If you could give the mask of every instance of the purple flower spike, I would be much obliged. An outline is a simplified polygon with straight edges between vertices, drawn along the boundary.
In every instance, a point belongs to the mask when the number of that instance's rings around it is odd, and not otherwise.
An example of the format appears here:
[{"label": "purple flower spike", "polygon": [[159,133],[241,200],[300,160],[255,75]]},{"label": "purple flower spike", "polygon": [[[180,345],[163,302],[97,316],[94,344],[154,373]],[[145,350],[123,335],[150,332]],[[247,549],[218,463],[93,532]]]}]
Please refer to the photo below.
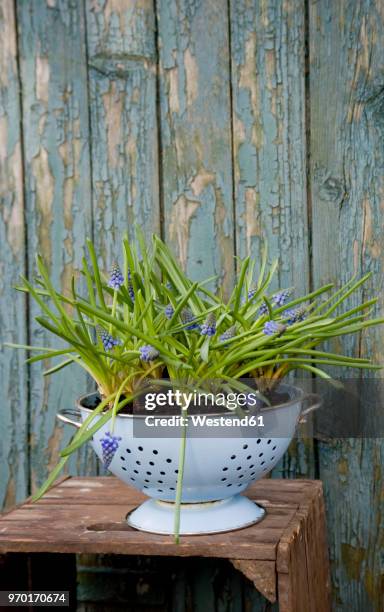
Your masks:
[{"label": "purple flower spike", "polygon": [[248,291],[248,298],[249,300],[253,298],[257,291],[257,289],[255,288]]},{"label": "purple flower spike", "polygon": [[286,325],[273,321],[267,321],[264,326],[263,331],[264,334],[269,335],[280,334],[284,332],[286,328]]},{"label": "purple flower spike", "polygon": [[265,302],[263,302],[259,308],[258,311],[258,315],[261,316],[262,316],[268,313],[268,308]]},{"label": "purple flower spike", "polygon": [[174,313],[174,309],[172,305],[170,304],[168,304],[165,309],[164,313],[168,320],[169,318],[169,321],[172,317]]},{"label": "purple flower spike", "polygon": [[272,303],[277,306],[279,307],[285,304],[288,299],[292,293],[292,289],[288,289],[279,292],[272,297]]},{"label": "purple flower spike", "polygon": [[201,334],[204,335],[211,337],[216,334],[216,319],[214,314],[210,312],[201,328]]},{"label": "purple flower spike", "polygon": [[139,348],[140,353],[140,357],[142,361],[147,362],[154,361],[159,355],[159,351],[156,349],[151,345],[145,345]]},{"label": "purple flower spike", "polygon": [[109,282],[108,283],[109,287],[113,288],[114,290],[118,290],[123,285],[124,281],[124,279],[121,271],[119,265],[115,262],[111,270]]},{"label": "purple flower spike", "polygon": [[115,338],[105,330],[102,327],[98,328],[98,333],[103,345],[104,351],[108,351],[112,350],[115,346],[117,346],[121,344],[120,340]]},{"label": "purple flower spike", "polygon": [[133,301],[135,300],[135,296],[133,286],[131,280],[131,274],[129,270],[128,271],[128,292],[131,299]]},{"label": "purple flower spike", "polygon": [[289,309],[287,310],[283,313],[288,325],[292,325],[293,323],[301,321],[305,319],[306,313],[307,308],[304,306],[298,306],[300,307]]},{"label": "purple flower spike", "polygon": [[220,335],[219,339],[222,343],[223,342],[232,338],[236,335],[236,326],[234,325],[229,328],[222,334]]},{"label": "purple flower spike", "polygon": [[194,314],[192,312],[189,308],[183,308],[183,309],[180,314],[182,322],[185,324],[190,324],[185,327],[186,330],[192,330],[199,329],[199,325],[195,320]]},{"label": "purple flower spike", "polygon": [[110,432],[106,432],[104,437],[100,439],[102,450],[102,460],[105,467],[108,468],[110,465],[117,450],[119,446],[119,442],[123,438],[116,436],[112,435]]}]

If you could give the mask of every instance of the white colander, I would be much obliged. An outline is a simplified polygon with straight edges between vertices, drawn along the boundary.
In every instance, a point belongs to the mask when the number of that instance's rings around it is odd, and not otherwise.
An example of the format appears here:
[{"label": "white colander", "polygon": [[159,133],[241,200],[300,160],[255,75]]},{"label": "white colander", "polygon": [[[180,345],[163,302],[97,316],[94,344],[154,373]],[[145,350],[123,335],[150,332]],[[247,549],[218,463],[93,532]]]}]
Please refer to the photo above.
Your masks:
[{"label": "white colander", "polygon": [[[264,510],[240,494],[252,482],[267,474],[278,462],[287,449],[293,437],[298,421],[321,404],[316,394],[305,394],[301,389],[281,384],[278,390],[289,395],[290,400],[284,404],[262,410],[264,426],[260,427],[249,425],[236,429],[236,437],[212,437],[207,425],[200,428],[199,437],[187,436],[180,519],[180,534],[208,533],[232,530],[257,522],[264,516]],[[128,523],[135,528],[150,532],[172,534],[174,526],[174,504],[178,474],[180,437],[175,436],[175,427],[161,427],[161,437],[138,437],[134,435],[135,419],[144,419],[143,415],[122,415],[117,416],[113,431],[110,423],[103,425],[95,435],[91,443],[100,460],[118,478],[143,492],[150,498],[129,515]],[[95,405],[97,394],[89,394],[79,398],[78,407],[83,422]],[[57,416],[63,421],[79,427],[80,423],[68,418],[74,411],[64,411]],[[304,402],[310,405],[304,411]]]}]

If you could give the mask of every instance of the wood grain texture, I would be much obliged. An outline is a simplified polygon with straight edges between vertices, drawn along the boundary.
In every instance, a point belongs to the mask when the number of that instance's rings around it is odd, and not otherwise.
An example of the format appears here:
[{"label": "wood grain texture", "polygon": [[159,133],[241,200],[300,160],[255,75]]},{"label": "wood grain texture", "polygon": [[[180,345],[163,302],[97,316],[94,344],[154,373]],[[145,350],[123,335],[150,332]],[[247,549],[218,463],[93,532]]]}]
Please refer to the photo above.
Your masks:
[{"label": "wood grain texture", "polygon": [[23,188],[22,139],[20,128],[19,79],[17,59],[17,36],[13,0],[5,0],[0,7],[0,237],[1,251],[0,274],[0,386],[3,396],[1,416],[2,430],[0,445],[0,507],[7,507],[22,499],[28,493],[28,417],[26,409],[28,394],[27,369],[24,363],[26,355],[22,350],[18,352],[3,347],[2,342],[27,343],[26,299],[24,295],[17,293],[11,288],[21,274],[25,273],[24,207]]},{"label": "wood grain texture", "polygon": [[[28,258],[28,275],[31,280],[35,274],[34,259],[37,252],[43,255],[54,285],[65,291],[70,290],[70,281],[73,271],[80,268],[85,236],[91,235],[90,169],[88,143],[88,109],[83,12],[81,3],[71,2],[58,3],[40,0],[32,3],[17,2],[23,117],[23,122]],[[48,364],[34,364],[30,370],[30,468],[32,489],[41,484],[47,473],[56,464],[59,447],[68,441],[73,432],[56,424],[55,414],[58,410],[71,406],[87,384],[85,375],[72,365],[51,379],[43,379],[42,374]],[[33,317],[39,313],[35,303],[30,304],[30,340],[33,345],[47,346],[58,343],[35,322]],[[89,471],[95,463],[94,458],[87,460],[85,451],[72,461],[72,470],[81,469],[82,463]]]},{"label": "wood grain texture", "polygon": [[[232,0],[230,4],[231,68],[233,111],[233,142],[237,251],[240,256],[251,255],[259,262],[264,246],[268,245],[270,262],[277,258],[280,265],[272,288],[293,287],[297,296],[309,291],[309,251],[306,177],[305,92],[305,29],[304,25],[305,7],[304,0],[283,1],[275,0]],[[315,476],[313,441],[308,437],[301,440],[295,440],[273,474],[279,477]]]},{"label": "wood grain texture", "polygon": [[[182,537],[179,545],[175,545],[173,537],[141,532],[131,528],[126,521],[126,513],[143,501],[145,495],[114,478],[72,478],[64,480],[48,492],[43,499],[33,504],[28,501],[0,518],[0,553],[23,552],[101,553],[150,556],[202,557],[217,558],[220,564],[203,565],[204,571],[189,576],[188,585],[193,597],[194,609],[203,610],[203,601],[209,611],[233,603],[235,610],[241,610],[241,582],[231,580],[231,594],[228,598],[208,585],[216,578],[222,559],[228,559],[272,601],[276,600],[276,573],[279,587],[278,599],[283,612],[328,612],[327,591],[328,565],[321,483],[317,481],[261,480],[247,489],[248,497],[264,505],[268,511],[262,522],[244,529],[226,533]],[[83,575],[87,567],[96,562],[89,556],[84,559]],[[92,589],[86,577],[80,579]],[[223,589],[228,579],[221,577]],[[163,596],[169,589],[169,584],[163,591]]]},{"label": "wood grain texture", "polygon": [[272,603],[276,602],[276,568],[274,562],[262,561],[248,561],[233,559],[231,561],[234,567],[243,573],[254,585],[257,590],[267,599]]},{"label": "wood grain texture", "polygon": [[173,246],[185,268],[194,280],[216,275],[217,279],[212,284],[229,292],[233,279],[234,263],[231,136],[228,18],[227,3],[223,0],[182,0],[176,3],[172,0],[158,2],[158,32],[161,128],[162,180],[165,238]]},{"label": "wood grain texture", "polygon": [[[313,221],[313,271],[315,283],[346,280],[354,274],[360,275],[370,270],[374,273],[365,290],[357,293],[352,303],[356,303],[364,297],[380,296],[377,311],[383,313],[383,255],[382,251],[383,179],[383,146],[384,126],[383,119],[384,91],[382,50],[384,42],[384,15],[382,1],[357,1],[309,3],[311,128],[310,132],[312,209]],[[382,506],[384,484],[382,471],[384,451],[383,439],[371,439],[330,441],[319,444],[320,477],[324,479],[333,573],[335,610],[382,610],[383,600],[382,558],[384,530]],[[342,339],[336,347],[352,355],[368,356],[379,362],[383,361],[383,328],[379,327],[360,337]],[[382,385],[374,386],[362,383],[360,410],[366,412],[366,420],[377,419],[382,412]]]},{"label": "wood grain texture", "polygon": [[307,291],[309,284],[309,264],[306,185],[305,104],[305,57],[304,0],[285,1],[231,0],[231,55],[233,102],[233,145],[235,181],[236,230],[239,256],[251,254],[259,260],[265,240],[268,242],[270,260],[278,258],[280,264],[276,282],[281,287],[294,286],[297,293]]},{"label": "wood grain texture", "polygon": [[121,239],[126,231],[133,237],[135,223],[139,225],[148,237],[153,232],[160,233],[160,212],[159,208],[156,71],[155,20],[152,0],[138,0],[102,1],[86,2],[90,105],[92,172],[92,185],[95,241],[106,266],[110,266],[114,257],[121,257]]}]

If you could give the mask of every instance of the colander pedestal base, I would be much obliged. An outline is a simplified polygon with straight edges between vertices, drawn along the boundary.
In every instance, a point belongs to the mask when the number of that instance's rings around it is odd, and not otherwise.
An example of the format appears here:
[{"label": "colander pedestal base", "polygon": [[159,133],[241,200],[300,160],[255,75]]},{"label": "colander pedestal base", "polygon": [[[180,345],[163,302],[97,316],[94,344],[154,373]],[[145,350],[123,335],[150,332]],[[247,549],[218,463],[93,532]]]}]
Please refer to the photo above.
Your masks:
[{"label": "colander pedestal base", "polygon": [[[261,520],[265,514],[265,510],[246,497],[239,495],[234,496],[220,501],[181,504],[180,519],[180,535],[193,535],[224,532],[239,529],[253,524]],[[160,534],[174,534],[174,522],[175,504],[153,499],[149,499],[128,515],[127,522],[133,528],[143,531]]]}]

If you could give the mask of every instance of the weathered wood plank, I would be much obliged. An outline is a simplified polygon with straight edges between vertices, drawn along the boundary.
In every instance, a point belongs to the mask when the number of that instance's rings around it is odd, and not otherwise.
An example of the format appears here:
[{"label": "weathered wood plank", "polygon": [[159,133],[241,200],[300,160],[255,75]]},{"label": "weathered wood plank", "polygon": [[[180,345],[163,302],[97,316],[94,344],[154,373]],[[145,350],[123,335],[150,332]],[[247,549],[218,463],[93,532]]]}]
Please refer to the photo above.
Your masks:
[{"label": "weathered wood plank", "polygon": [[[4,342],[27,344],[26,299],[24,295],[15,292],[12,286],[25,271],[25,248],[22,149],[20,128],[19,77],[17,59],[17,40],[14,4],[12,0],[6,0],[0,4],[0,237],[1,251],[0,274],[0,346]],[[28,491],[28,392],[27,369],[23,362],[26,356],[24,352],[7,349],[1,346],[0,359],[0,386],[3,398],[1,410],[2,435],[0,445],[0,507],[8,507],[25,497]]]},{"label": "weathered wood plank", "polygon": [[200,2],[185,0],[176,3],[171,0],[166,0],[157,3],[158,12],[159,66],[161,123],[162,182],[165,238],[174,248],[187,272],[195,279],[215,275],[219,278],[212,284],[230,290],[233,279],[234,263],[232,181],[230,88],[228,24],[227,2],[223,0]]},{"label": "weathered wood plank", "polygon": [[158,188],[158,146],[156,98],[156,51],[154,27],[155,19],[152,0],[86,1],[89,73],[92,167],[92,185],[95,241],[106,267],[110,266],[114,257],[121,256],[121,238],[127,230],[132,237],[134,224],[139,224],[148,237],[153,232],[160,233],[160,216]]},{"label": "weathered wood plank", "polygon": [[307,291],[309,284],[308,228],[307,220],[305,120],[305,56],[304,0],[285,1],[231,0],[231,51],[233,102],[233,131],[236,220],[238,255],[251,254],[259,260],[264,242],[268,242],[270,261],[278,257],[280,264],[277,278],[280,286],[294,286],[296,292]]},{"label": "weathered wood plank", "polygon": [[[378,313],[383,311],[382,203],[384,190],[383,173],[384,154],[382,145],[384,133],[383,114],[383,67],[384,21],[383,4],[378,0],[366,0],[357,3],[348,1],[309,3],[310,51],[311,138],[311,180],[313,224],[313,274],[316,282],[345,281],[355,273],[360,275],[370,269],[374,274],[365,291],[360,291],[351,303],[355,303],[365,297],[379,296]],[[319,443],[320,476],[324,479],[333,573],[335,610],[382,610],[382,583],[383,517],[382,508],[384,443],[379,439],[349,439]],[[369,356],[382,363],[383,358],[383,328],[366,332],[362,338],[346,338],[338,343],[338,348],[352,355]],[[362,390],[360,410],[367,411],[366,419],[377,418],[382,409],[382,390],[378,384],[374,392]]]},{"label": "weathered wood plank", "polygon": [[[259,262],[264,245],[268,244],[270,261],[279,259],[279,267],[274,287],[294,287],[296,296],[309,291],[309,255],[306,182],[305,101],[305,53],[304,0],[284,1],[232,0],[230,17],[233,115],[233,142],[237,251],[242,256],[250,254]],[[279,477],[315,476],[313,442],[308,438],[300,441],[295,440],[273,473]]]},{"label": "weathered wood plank", "polygon": [[[35,272],[34,259],[37,251],[43,254],[54,284],[64,290],[69,290],[72,272],[80,267],[85,235],[91,235],[90,175],[88,140],[88,108],[83,11],[81,2],[59,2],[41,0],[33,3],[17,2],[23,111],[23,129],[24,139],[28,261],[28,274],[31,279]],[[86,377],[76,369],[65,369],[50,380],[41,377],[46,364],[35,364],[31,367],[30,446],[32,490],[43,481],[48,471],[55,465],[59,448],[74,432],[55,424],[55,414],[59,409],[73,406],[75,399],[87,386]],[[30,343],[37,345],[58,344],[33,321],[38,311],[35,304],[31,302],[30,313]],[[84,460],[73,459],[72,470],[81,469],[87,455],[85,451],[80,455]],[[88,472],[94,461],[93,457],[87,467]]]}]

